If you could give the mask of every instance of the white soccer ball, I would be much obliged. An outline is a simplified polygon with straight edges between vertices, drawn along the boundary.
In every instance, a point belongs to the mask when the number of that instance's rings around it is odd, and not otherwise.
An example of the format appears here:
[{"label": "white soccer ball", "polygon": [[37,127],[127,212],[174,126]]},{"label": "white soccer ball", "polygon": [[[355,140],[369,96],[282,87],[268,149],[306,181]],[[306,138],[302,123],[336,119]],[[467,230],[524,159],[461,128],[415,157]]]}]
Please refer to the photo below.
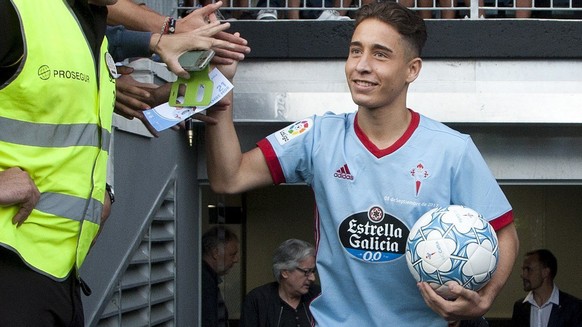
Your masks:
[{"label": "white soccer ball", "polygon": [[452,205],[447,207],[432,209],[421,216],[411,229],[407,240],[406,251],[406,257],[409,269],[416,280],[428,282],[439,295],[446,299],[452,300],[456,297],[449,291],[448,284],[457,283],[469,289],[477,291],[483,287],[491,278],[496,269],[498,258],[498,242],[496,234],[492,227],[479,213],[467,207],[458,205]]}]

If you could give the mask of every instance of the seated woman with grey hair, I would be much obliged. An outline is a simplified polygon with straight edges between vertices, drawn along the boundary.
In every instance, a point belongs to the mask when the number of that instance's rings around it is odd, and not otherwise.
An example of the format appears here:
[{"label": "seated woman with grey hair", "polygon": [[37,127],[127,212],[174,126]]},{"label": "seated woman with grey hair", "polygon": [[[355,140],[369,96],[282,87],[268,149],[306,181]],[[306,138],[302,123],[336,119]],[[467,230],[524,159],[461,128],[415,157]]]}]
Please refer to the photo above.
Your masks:
[{"label": "seated woman with grey hair", "polygon": [[276,281],[258,287],[249,292],[246,296],[242,306],[240,323],[240,327],[294,327],[301,326],[310,327],[314,324],[312,315],[309,310],[309,304],[321,291],[319,285],[315,284],[315,250],[310,243],[296,239],[290,239],[283,242],[275,251],[273,257],[273,273]]}]

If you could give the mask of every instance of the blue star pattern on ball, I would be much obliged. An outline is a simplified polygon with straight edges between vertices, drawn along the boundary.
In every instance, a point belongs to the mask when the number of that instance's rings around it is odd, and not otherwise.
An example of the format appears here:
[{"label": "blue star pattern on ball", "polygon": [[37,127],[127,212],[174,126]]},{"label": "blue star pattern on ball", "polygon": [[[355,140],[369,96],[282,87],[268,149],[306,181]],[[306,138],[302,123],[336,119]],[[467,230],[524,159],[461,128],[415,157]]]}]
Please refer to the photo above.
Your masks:
[{"label": "blue star pattern on ball", "polygon": [[454,299],[454,295],[450,293],[448,286],[451,283],[457,283],[466,288],[476,291],[485,286],[495,272],[498,258],[498,242],[495,232],[489,223],[477,212],[467,207],[458,205],[452,205],[447,207],[432,209],[419,218],[410,231],[406,247],[406,256],[409,269],[414,278],[418,281],[428,282],[438,294],[447,299]]}]

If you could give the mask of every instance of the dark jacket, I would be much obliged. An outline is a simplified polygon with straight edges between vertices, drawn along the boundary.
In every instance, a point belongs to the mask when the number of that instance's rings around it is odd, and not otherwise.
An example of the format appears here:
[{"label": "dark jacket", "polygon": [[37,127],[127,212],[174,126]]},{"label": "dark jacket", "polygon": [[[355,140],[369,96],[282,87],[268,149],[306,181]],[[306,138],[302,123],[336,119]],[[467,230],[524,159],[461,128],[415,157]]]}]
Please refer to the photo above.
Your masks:
[{"label": "dark jacket", "polygon": [[228,311],[218,286],[221,281],[220,277],[215,272],[203,259],[202,264],[202,295],[201,299],[202,305],[202,327],[223,327],[228,326]]},{"label": "dark jacket", "polygon": [[[582,301],[579,299],[571,295],[561,291],[559,291],[559,305],[553,305],[548,324],[548,327],[582,327]],[[528,302],[523,303],[523,298],[514,303],[512,318],[512,326],[517,327],[530,327],[530,312],[531,304]]]},{"label": "dark jacket", "polygon": [[320,294],[321,290],[319,285],[312,284],[308,293],[302,296],[301,301],[297,308],[293,308],[280,298],[278,292],[278,282],[272,282],[256,288],[247,294],[243,303],[241,312],[240,327],[263,327],[312,326],[313,318],[309,309],[309,304],[316,296]]}]

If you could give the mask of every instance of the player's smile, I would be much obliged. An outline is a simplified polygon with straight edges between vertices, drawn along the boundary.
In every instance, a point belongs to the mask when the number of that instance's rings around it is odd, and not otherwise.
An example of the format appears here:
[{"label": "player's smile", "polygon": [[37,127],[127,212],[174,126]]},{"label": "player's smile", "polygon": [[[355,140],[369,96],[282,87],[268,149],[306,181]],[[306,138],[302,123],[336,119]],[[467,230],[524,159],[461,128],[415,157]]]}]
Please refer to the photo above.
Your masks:
[{"label": "player's smile", "polygon": [[365,91],[369,90],[374,87],[380,85],[377,83],[359,79],[355,79],[351,81],[354,85],[354,88],[360,91]]}]

